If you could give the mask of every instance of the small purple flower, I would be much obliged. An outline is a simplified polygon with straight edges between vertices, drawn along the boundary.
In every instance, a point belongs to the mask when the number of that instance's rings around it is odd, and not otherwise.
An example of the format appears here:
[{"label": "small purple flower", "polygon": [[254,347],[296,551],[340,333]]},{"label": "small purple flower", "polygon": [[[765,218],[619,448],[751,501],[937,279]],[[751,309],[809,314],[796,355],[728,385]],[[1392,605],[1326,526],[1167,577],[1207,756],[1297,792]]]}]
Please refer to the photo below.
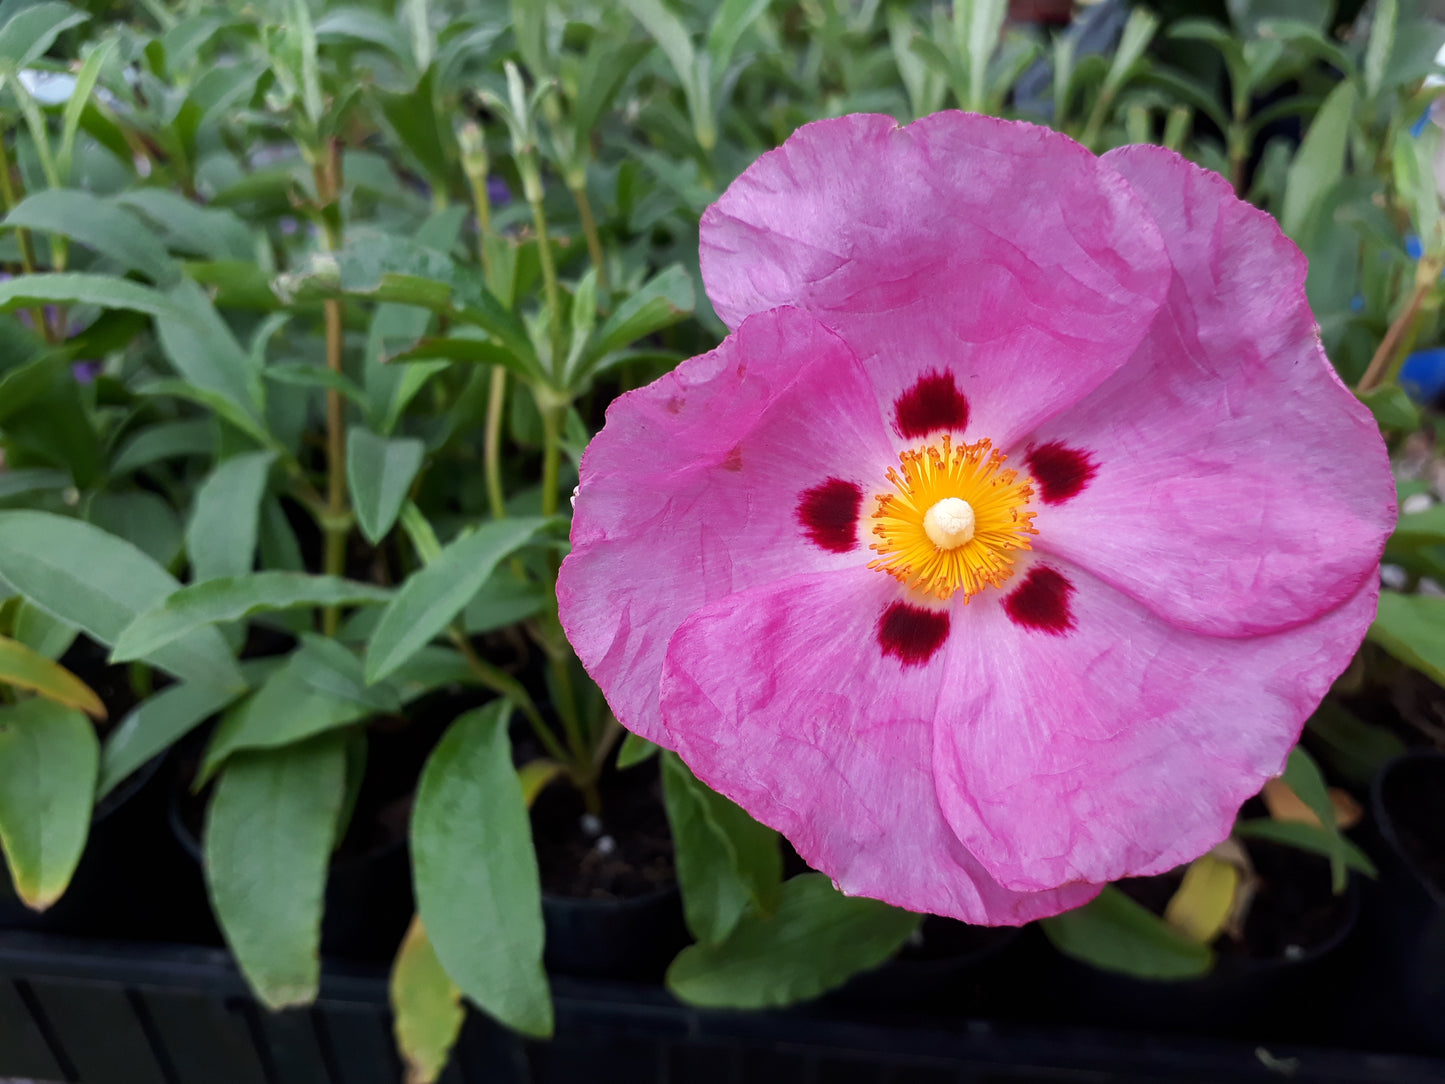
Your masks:
[{"label": "small purple flower", "polygon": [[504,179],[496,175],[490,175],[487,179],[487,195],[490,202],[493,206],[504,206],[510,202],[512,197],[509,187]]},{"label": "small purple flower", "polygon": [[1414,352],[1407,357],[1400,371],[1399,384],[1414,401],[1425,403],[1433,401],[1445,391],[1445,346]]},{"label": "small purple flower", "polygon": [[84,385],[92,383],[102,371],[102,361],[93,359],[72,362],[71,367],[72,374],[77,383]]}]

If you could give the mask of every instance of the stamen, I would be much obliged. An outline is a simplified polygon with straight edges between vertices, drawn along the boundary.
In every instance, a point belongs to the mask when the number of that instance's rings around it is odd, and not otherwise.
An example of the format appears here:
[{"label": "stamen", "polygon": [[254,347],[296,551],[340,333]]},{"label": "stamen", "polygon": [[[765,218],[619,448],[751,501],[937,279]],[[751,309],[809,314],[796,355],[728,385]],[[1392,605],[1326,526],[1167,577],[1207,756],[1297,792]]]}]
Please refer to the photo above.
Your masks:
[{"label": "stamen", "polygon": [[1013,550],[1029,550],[1035,512],[1023,510],[1034,493],[1030,480],[1003,466],[1007,458],[986,440],[954,447],[948,434],[939,442],[901,453],[899,468],[888,469],[887,478],[896,492],[877,495],[873,532],[881,541],[870,545],[880,556],[868,566],[888,573],[912,590],[946,600],[961,589],[966,601],[987,586],[1000,587],[1014,572]]}]

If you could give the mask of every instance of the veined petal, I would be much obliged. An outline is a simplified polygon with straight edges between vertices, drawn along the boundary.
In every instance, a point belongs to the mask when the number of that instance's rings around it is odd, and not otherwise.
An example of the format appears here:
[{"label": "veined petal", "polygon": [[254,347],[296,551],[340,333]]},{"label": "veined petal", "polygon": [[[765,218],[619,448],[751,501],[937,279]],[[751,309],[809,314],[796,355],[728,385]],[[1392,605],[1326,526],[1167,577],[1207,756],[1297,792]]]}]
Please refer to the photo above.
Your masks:
[{"label": "veined petal", "polygon": [[678,629],[668,648],[661,703],[668,739],[700,779],[788,837],[805,861],[830,876],[844,893],[872,896],[899,906],[985,924],[1019,924],[1078,906],[1096,895],[1099,885],[1062,883],[1040,893],[1003,889],[957,840],[939,808],[931,767],[932,708],[945,675],[941,653],[932,662],[912,666],[879,648],[877,624],[899,596],[894,583],[862,568],[801,575],[734,594],[698,610]]},{"label": "veined petal", "polygon": [[856,358],[839,339],[806,313],[783,308],[748,320],[715,351],[683,362],[673,373],[612,403],[605,426],[584,455],[572,529],[573,550],[562,566],[558,582],[559,616],[573,646],[626,728],[666,745],[658,713],[658,687],[668,638],[691,612],[737,590],[804,571],[862,565],[867,551],[860,526],[850,547],[847,506],[836,490],[857,487],[856,517],[866,516],[862,496],[893,455],[874,394]]},{"label": "veined petal", "polygon": [[1372,579],[1336,610],[1306,625],[1260,637],[1218,639],[1177,628],[1081,569],[1060,567],[1069,586],[1069,629],[1030,627],[1009,614],[1007,594],[973,601],[967,635],[951,637],[933,727],[933,765],[941,807],[960,840],[1002,884],[1023,891],[1079,880],[1098,882],[1165,871],[1204,852],[1228,834],[1240,804],[1280,771],[1306,720],[1358,647],[1375,606],[1378,586]]},{"label": "veined petal", "polygon": [[1037,549],[1080,564],[1182,627],[1225,636],[1261,633],[1305,622],[1341,604],[1373,573],[1395,519],[1395,498],[1386,451],[1369,411],[1341,384],[1324,353],[1304,292],[1305,260],[1269,216],[1236,198],[1225,180],[1160,147],[1124,147],[1104,157],[1128,179],[1160,226],[1173,261],[1169,299],[1150,332],[1128,363],[1087,398],[1049,421],[1014,451],[1059,446],[1087,454],[1095,473],[1075,496],[1039,506]]},{"label": "veined petal", "polygon": [[701,261],[708,292],[719,315],[732,327],[749,315],[784,303],[808,309],[845,338],[862,359],[886,404],[901,401],[924,373],[947,374],[970,405],[968,433],[1006,447],[1046,418],[1083,397],[1126,360],[1146,333],[1168,287],[1168,259],[1151,220],[1120,176],[1063,134],[1029,125],[951,111],[900,128],[889,116],[857,115],[809,124],[745,171],[701,220]]}]

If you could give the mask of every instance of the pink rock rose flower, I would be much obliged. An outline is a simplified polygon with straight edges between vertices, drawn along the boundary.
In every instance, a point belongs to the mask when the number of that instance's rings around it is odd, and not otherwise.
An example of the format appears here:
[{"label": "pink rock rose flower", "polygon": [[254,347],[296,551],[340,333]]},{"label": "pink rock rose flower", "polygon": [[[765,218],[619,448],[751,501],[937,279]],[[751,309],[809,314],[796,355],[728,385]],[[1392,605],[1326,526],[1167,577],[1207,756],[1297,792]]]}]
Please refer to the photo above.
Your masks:
[{"label": "pink rock rose flower", "polygon": [[1357,648],[1376,609],[1378,559],[1395,517],[1394,487],[1377,427],[1329,366],[1304,294],[1305,260],[1267,215],[1238,200],[1224,180],[1159,147],[1129,146],[1098,157],[1047,128],[948,112],[902,127],[880,115],[811,123],[752,165],[702,217],[701,254],[708,294],[732,333],[716,350],[617,400],[583,460],[569,555],[558,585],[563,627],[624,727],[680,754],[702,780],[781,832],[843,891],[982,924],[1018,924],[1086,903],[1105,881],[1165,871],[1204,852],[1228,834],[1240,804],[1279,771],[1303,724]]}]

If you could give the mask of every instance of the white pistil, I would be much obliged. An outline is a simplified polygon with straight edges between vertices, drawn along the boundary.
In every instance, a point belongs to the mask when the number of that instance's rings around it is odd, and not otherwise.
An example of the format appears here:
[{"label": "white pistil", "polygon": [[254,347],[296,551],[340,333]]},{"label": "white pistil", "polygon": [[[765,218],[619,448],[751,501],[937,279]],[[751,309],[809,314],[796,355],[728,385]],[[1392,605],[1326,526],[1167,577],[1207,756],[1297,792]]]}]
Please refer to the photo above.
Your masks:
[{"label": "white pistil", "polygon": [[925,514],[923,520],[924,530],[930,540],[941,549],[953,549],[971,540],[975,532],[975,514],[968,502],[958,497],[947,497],[934,504]]}]

